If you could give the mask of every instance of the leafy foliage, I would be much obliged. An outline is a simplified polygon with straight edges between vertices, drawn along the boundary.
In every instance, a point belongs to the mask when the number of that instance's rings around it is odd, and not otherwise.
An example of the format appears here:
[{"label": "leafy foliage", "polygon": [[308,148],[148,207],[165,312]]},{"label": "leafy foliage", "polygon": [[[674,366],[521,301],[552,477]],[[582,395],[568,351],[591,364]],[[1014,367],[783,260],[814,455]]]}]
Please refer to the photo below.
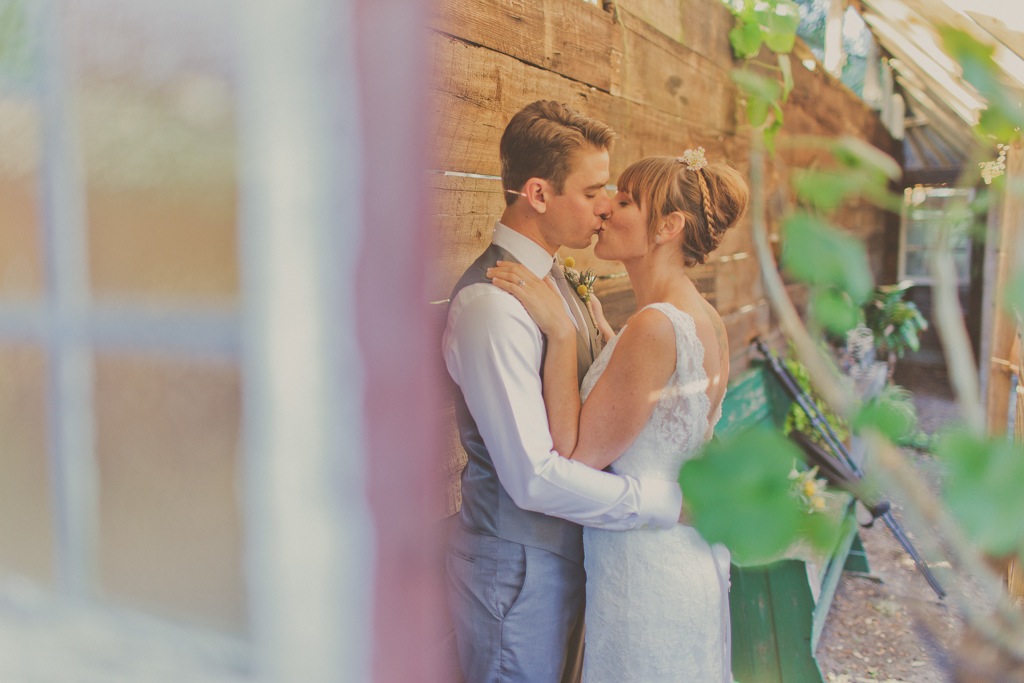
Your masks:
[{"label": "leafy foliage", "polygon": [[835,140],[826,141],[822,144],[830,151],[838,166],[836,169],[807,169],[794,173],[793,184],[798,198],[803,205],[827,212],[836,209],[846,198],[864,198],[882,208],[899,211],[901,201],[887,190],[888,181],[897,179],[902,175],[902,171],[894,159],[861,140],[847,136]]},{"label": "leafy foliage", "polygon": [[1024,127],[1024,104],[1019,97],[1019,90],[1007,86],[993,58],[994,47],[980,42],[967,32],[944,26],[939,31],[945,51],[960,64],[965,80],[973,86],[986,101],[988,106],[981,114],[977,130],[981,135],[993,137],[998,140],[1007,140],[1015,136],[1015,131]]},{"label": "leafy foliage", "polygon": [[944,487],[944,496],[951,510],[969,535],[980,547],[996,556],[1004,556],[1015,553],[1024,561],[1024,496],[1020,496],[1020,484],[1024,479],[1024,458],[1019,444],[1015,444],[1004,438],[980,437],[964,430],[948,433],[939,443],[936,452],[948,469]]},{"label": "leafy foliage", "polygon": [[917,431],[918,418],[911,394],[906,388],[893,384],[887,384],[878,396],[873,397],[862,405],[853,419],[852,427],[859,432],[868,427],[875,429],[894,443],[902,445],[922,445],[926,438]]},{"label": "leafy foliage", "polygon": [[892,285],[882,285],[876,288],[869,301],[864,307],[865,324],[874,334],[876,347],[881,351],[902,357],[907,350],[916,351],[920,348],[919,333],[927,329],[928,323],[915,304],[904,300],[905,294],[913,284],[909,281]]},{"label": "leafy foliage", "polygon": [[828,331],[840,336],[861,322],[861,307],[869,296],[873,284],[864,244],[830,224],[823,216],[836,209],[847,199],[864,198],[881,207],[891,209],[899,206],[899,201],[888,190],[888,181],[900,177],[901,169],[893,159],[865,142],[848,136],[816,143],[829,151],[837,165],[831,169],[808,169],[794,174],[793,182],[797,197],[804,209],[786,217],[783,227],[785,237],[782,264],[792,277],[812,285],[810,296],[810,313]]},{"label": "leafy foliage", "polygon": [[[788,358],[783,361],[801,389],[831,426],[837,437],[842,441],[848,437],[849,431],[846,421],[836,414],[815,390],[811,383],[809,374],[805,366],[795,358],[795,354],[791,351]],[[803,434],[815,443],[824,446],[825,442],[818,434],[804,410],[794,403],[790,406],[783,428],[783,433],[787,435],[794,430]]]},{"label": "leafy foliage", "polygon": [[[898,210],[900,200],[889,192],[888,184],[902,174],[898,163],[861,140],[842,138],[812,143],[829,149],[836,164],[794,173],[793,186],[800,209],[783,219],[782,265],[789,276],[810,285],[809,313],[827,330],[841,334],[864,318],[880,350],[898,356],[919,348],[920,334],[929,325],[914,304],[904,300],[909,284],[874,286],[863,244],[828,221],[828,215],[850,200],[865,200],[884,209]],[[797,447],[778,433],[762,430],[745,433],[733,441],[710,443],[703,456],[686,464],[680,480],[696,526],[709,541],[728,543],[738,564],[756,564],[776,555],[802,535],[820,540],[837,530],[810,529],[812,515],[800,514],[786,485],[791,462],[800,460]],[[945,496],[948,506],[980,548],[995,555],[1018,554],[1024,559],[1024,499],[1016,489],[1024,478],[1024,461],[1018,445],[961,431],[947,435],[936,449],[948,468]],[[735,55],[747,63],[732,75],[744,100],[749,121],[771,152],[783,119],[782,106],[793,89],[789,55],[799,16],[792,0],[734,0],[729,4],[737,20],[730,38]],[[1024,105],[1015,89],[1008,88],[992,57],[993,50],[965,33],[948,28],[940,30],[946,51],[962,65],[964,77],[988,103],[976,130],[979,136],[1007,141],[1024,129]],[[897,444],[922,443],[915,409],[907,391],[891,384],[877,397],[860,406],[851,420],[853,430],[874,429]],[[789,360],[790,370],[844,439],[847,426],[812,392],[805,369]],[[1024,274],[1017,274],[1004,292],[1007,307],[1024,317]],[[798,407],[788,415],[786,427],[816,437],[806,415]],[[776,64],[758,60],[766,49],[775,53]]]},{"label": "leafy foliage", "polygon": [[729,6],[736,19],[735,27],[730,31],[729,38],[736,58],[749,59],[757,56],[763,45],[773,52],[779,54],[789,53],[793,48],[800,19],[799,6],[791,0],[741,0],[738,4]]},{"label": "leafy foliage", "polygon": [[[793,78],[789,55],[793,48],[800,19],[799,6],[791,0],[735,0],[727,5],[735,18],[735,25],[728,36],[735,56],[746,61],[745,69],[732,71],[732,77],[745,97],[748,123],[760,132],[767,148],[773,152],[775,137],[783,123],[782,105],[793,89]],[[777,67],[756,60],[763,47],[776,54]],[[776,70],[779,75],[778,79],[770,79],[756,73],[750,68],[753,63],[765,70]]]},{"label": "leafy foliage", "polygon": [[811,285],[833,285],[847,292],[855,302],[864,302],[870,294],[872,280],[863,243],[814,215],[803,212],[795,212],[784,219],[783,230],[785,241],[782,255],[783,267],[794,277]]},{"label": "leafy foliage", "polygon": [[802,459],[799,447],[775,431],[763,428],[753,428],[730,440],[708,442],[701,456],[686,463],[680,474],[680,485],[695,528],[711,543],[721,542],[728,546],[737,565],[756,565],[776,560],[784,550],[804,537],[815,547],[827,549],[834,544],[839,532],[839,523],[832,516],[806,513],[803,501],[792,493],[789,476],[793,463]]},{"label": "leafy foliage", "polygon": [[[783,120],[783,114],[781,105],[788,93],[785,89],[786,85],[748,70],[733,70],[729,76],[739,87],[744,96],[748,121],[753,128],[760,130],[769,149],[773,148],[774,137],[781,128]],[[792,74],[787,68],[786,73]]]},{"label": "leafy foliage", "polygon": [[871,292],[872,280],[864,244],[815,215],[805,212],[794,212],[783,221],[784,245],[782,255],[783,268],[794,278],[812,285],[810,308],[813,315],[828,330],[841,335],[860,322],[860,307]]}]

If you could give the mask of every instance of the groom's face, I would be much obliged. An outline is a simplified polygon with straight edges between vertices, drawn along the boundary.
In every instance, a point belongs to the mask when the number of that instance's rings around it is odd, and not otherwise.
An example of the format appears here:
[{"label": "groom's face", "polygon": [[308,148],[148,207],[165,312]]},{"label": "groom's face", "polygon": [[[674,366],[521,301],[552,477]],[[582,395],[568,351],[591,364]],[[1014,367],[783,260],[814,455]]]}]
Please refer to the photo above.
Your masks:
[{"label": "groom's face", "polygon": [[544,220],[545,239],[551,246],[564,246],[577,249],[588,247],[601,226],[603,215],[611,212],[611,200],[605,188],[609,180],[609,154],[607,150],[586,147],[573,154],[571,170],[566,179],[563,192],[550,198]]}]

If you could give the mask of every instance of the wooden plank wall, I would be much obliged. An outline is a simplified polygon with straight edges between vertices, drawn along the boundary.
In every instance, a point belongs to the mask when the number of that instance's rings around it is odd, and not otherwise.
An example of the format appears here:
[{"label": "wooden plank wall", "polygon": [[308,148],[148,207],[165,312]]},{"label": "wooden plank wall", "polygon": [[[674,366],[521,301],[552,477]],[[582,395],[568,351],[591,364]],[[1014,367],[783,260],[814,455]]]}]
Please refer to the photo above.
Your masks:
[{"label": "wooden plank wall", "polygon": [[[1024,202],[1008,189],[1003,193],[1000,217],[996,271],[994,306],[991,329],[987,331],[990,339],[990,356],[981,366],[988,373],[986,402],[987,428],[990,434],[1005,434],[1007,430],[1013,376],[1016,359],[1012,353],[1018,330],[1018,321],[1004,309],[1002,292],[1019,267],[1018,250],[1024,251]],[[1006,188],[1012,187],[1011,183],[1024,177],[1024,146],[1016,142],[1010,148],[1006,161]]]},{"label": "wooden plank wall", "polygon": [[[704,145],[710,160],[724,160],[747,172],[750,138],[729,72],[736,67],[727,37],[734,20],[720,0],[621,0],[609,11],[579,0],[441,0],[433,25],[434,90],[432,115],[437,123],[431,179],[437,206],[429,227],[435,239],[435,264],[427,300],[444,300],[461,272],[488,244],[491,230],[504,205],[498,174],[498,143],[505,124],[514,112],[535,99],[557,99],[610,124],[620,135],[611,155],[612,179],[631,162],[651,154],[681,154],[684,149]],[[824,165],[821,153],[785,147],[798,135],[849,135],[864,139],[891,154],[897,149],[877,118],[853,93],[817,68],[813,73],[799,65],[810,53],[804,47],[794,62],[795,89],[785,110],[786,124],[779,140],[780,153],[769,179],[772,230],[790,198],[785,182],[788,168]],[[758,334],[771,336],[777,330],[765,300],[747,218],[726,237],[709,263],[693,272],[699,287],[725,319],[729,333],[734,376],[750,366],[749,341]],[[877,209],[861,204],[843,207],[837,220],[869,246],[875,278],[883,276],[885,236],[892,219]],[[601,280],[597,289],[615,326],[620,326],[635,307],[627,279]],[[445,512],[455,511],[459,502],[455,479],[465,460],[456,447],[447,471]],[[621,263],[596,261],[591,250],[567,251],[584,267],[593,266],[602,276],[622,272]],[[795,299],[803,300],[803,292],[794,287]]]}]

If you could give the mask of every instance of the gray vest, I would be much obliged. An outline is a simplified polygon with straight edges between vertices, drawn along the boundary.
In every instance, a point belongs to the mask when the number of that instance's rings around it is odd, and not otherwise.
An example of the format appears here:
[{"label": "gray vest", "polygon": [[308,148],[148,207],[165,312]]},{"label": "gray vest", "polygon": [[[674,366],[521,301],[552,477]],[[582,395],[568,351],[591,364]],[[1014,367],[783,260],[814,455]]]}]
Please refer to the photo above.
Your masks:
[{"label": "gray vest", "polygon": [[[461,523],[471,532],[496,537],[549,551],[573,561],[581,562],[583,557],[582,528],[577,524],[558,518],[519,508],[507,493],[498,478],[486,446],[471,415],[461,391],[455,391],[455,409],[461,442],[468,456],[467,464],[461,475],[462,493]],[[452,302],[461,289],[473,284],[490,282],[484,272],[498,260],[519,261],[504,249],[492,244],[467,270],[455,286],[451,295]],[[592,361],[589,343],[583,335],[577,334],[578,375],[581,382]]]}]

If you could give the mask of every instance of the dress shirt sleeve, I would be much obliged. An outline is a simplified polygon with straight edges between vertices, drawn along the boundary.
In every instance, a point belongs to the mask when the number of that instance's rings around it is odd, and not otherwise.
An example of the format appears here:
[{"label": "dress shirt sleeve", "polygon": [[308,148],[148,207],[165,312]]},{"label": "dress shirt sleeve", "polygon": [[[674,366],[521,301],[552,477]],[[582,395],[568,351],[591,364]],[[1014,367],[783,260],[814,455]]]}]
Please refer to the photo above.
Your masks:
[{"label": "dress shirt sleeve", "polygon": [[464,288],[452,304],[443,343],[445,359],[450,374],[460,387],[493,462],[498,478],[514,502],[522,508],[560,517],[585,525],[613,530],[623,530],[647,527],[670,528],[678,521],[682,495],[677,482],[636,478],[599,471],[554,453],[543,400],[540,371],[543,354],[542,335],[520,303],[513,296],[485,283]]}]

